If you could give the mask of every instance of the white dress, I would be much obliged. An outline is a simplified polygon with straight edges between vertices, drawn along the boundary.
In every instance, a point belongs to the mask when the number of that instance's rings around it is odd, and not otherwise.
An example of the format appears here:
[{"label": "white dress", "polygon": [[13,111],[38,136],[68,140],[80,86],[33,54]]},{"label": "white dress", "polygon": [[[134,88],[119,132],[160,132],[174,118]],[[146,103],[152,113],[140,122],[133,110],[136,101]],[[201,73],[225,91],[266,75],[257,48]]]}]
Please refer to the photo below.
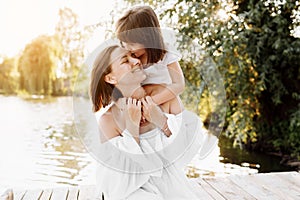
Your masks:
[{"label": "white dress", "polygon": [[123,131],[122,136],[117,136],[102,144],[97,156],[100,160],[97,172],[97,182],[96,186],[97,192],[95,199],[101,199],[102,192],[106,200],[157,200],[191,200],[202,199],[196,192],[201,188],[191,184],[191,183],[185,175],[183,169],[191,160],[201,147],[206,133],[202,127],[202,123],[198,117],[193,113],[186,110],[177,115],[166,114],[168,126],[172,133],[171,137],[166,137],[162,131],[155,129],[140,135],[140,144],[138,144],[127,130]]}]

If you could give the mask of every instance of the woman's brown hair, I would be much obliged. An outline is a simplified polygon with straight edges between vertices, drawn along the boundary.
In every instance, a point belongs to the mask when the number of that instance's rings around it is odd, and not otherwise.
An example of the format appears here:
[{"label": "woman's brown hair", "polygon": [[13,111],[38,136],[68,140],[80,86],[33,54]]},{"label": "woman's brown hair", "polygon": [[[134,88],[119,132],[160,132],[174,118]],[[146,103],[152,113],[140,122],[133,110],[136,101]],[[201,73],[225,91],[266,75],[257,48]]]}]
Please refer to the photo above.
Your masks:
[{"label": "woman's brown hair", "polygon": [[147,53],[147,63],[155,63],[162,59],[165,53],[165,47],[162,34],[160,28],[159,21],[154,11],[151,7],[147,6],[137,6],[127,11],[124,16],[117,21],[116,26],[116,33],[117,37],[121,42],[132,43],[138,43],[144,45]]},{"label": "woman's brown hair", "polygon": [[111,73],[111,55],[113,51],[117,48],[119,48],[119,46],[115,45],[107,47],[103,50],[101,52],[95,60],[91,74],[90,91],[90,97],[92,101],[93,107],[93,111],[96,112],[101,108],[106,106],[111,103],[112,100],[115,100],[122,96],[120,91],[113,85],[105,81],[105,76],[110,73]]}]

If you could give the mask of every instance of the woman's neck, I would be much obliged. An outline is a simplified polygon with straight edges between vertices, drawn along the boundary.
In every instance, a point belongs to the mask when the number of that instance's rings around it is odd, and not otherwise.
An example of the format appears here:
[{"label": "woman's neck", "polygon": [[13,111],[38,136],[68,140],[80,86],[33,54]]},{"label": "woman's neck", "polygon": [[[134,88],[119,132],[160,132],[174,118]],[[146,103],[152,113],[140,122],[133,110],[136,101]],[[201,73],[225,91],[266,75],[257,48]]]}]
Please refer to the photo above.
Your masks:
[{"label": "woman's neck", "polygon": [[131,87],[133,86],[123,86],[123,88],[120,88],[120,90],[122,93],[124,97],[131,97],[135,99],[140,99],[146,96],[146,92],[143,87],[139,85],[140,86]]}]

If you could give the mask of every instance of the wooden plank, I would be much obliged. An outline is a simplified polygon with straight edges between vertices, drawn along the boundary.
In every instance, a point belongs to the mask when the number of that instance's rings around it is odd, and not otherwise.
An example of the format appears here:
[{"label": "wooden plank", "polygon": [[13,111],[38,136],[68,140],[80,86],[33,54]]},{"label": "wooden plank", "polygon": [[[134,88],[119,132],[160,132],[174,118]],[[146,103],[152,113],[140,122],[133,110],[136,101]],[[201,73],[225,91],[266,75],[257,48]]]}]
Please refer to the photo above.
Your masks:
[{"label": "wooden plank", "polygon": [[[209,195],[209,194],[197,180],[199,179],[190,179],[189,181],[191,185],[191,187],[192,187],[197,191],[195,191],[199,198],[200,196],[201,198],[202,199],[209,200],[213,200],[215,199],[211,197],[213,196]],[[194,186],[196,187],[193,187]]]},{"label": "wooden plank", "polygon": [[78,187],[70,187],[69,190],[67,198],[67,200],[77,200],[78,198],[78,194],[79,190]]},{"label": "wooden plank", "polygon": [[68,192],[68,188],[66,187],[56,187],[58,188],[53,188],[52,194],[51,196],[51,200],[65,200],[67,198]]},{"label": "wooden plank", "polygon": [[290,184],[288,184],[277,176],[273,175],[271,173],[269,174],[259,174],[255,176],[255,179],[261,181],[259,182],[263,184],[261,185],[267,188],[282,199],[289,200],[300,199],[300,192],[299,192],[294,188],[297,186]]},{"label": "wooden plank", "polygon": [[13,190],[14,200],[21,200],[22,199],[26,192],[26,190],[15,190],[17,191]]},{"label": "wooden plank", "polygon": [[35,200],[39,199],[42,193],[42,189],[35,189],[33,190],[27,190],[27,191],[23,197],[22,200]]},{"label": "wooden plank", "polygon": [[206,181],[201,178],[200,178],[197,180],[198,182],[201,186],[213,199],[218,200],[225,200],[225,198],[217,191],[210,186],[212,185],[209,185]]},{"label": "wooden plank", "polygon": [[293,185],[298,186],[296,187],[300,189],[300,173],[296,172],[292,171],[294,172],[284,172],[272,173],[272,175],[275,175],[288,182]]},{"label": "wooden plank", "polygon": [[248,200],[253,200],[255,199],[252,195],[248,193],[240,187],[231,181],[227,178],[212,178],[210,179],[205,179],[205,181],[209,184],[216,190],[226,199],[235,200],[239,200],[243,199]]},{"label": "wooden plank", "polygon": [[[272,173],[248,175],[235,175],[224,178],[200,178],[195,180],[199,185],[199,193],[204,200],[224,200],[228,199],[232,200],[239,199],[237,200],[244,199],[251,200],[253,199],[266,200],[270,199],[275,200],[283,199],[288,200],[300,199],[300,173],[296,172],[280,172],[276,173]],[[36,190],[13,190],[14,196],[14,200],[66,200],[94,200],[93,197],[95,190],[95,186],[87,185],[89,186],[65,187],[60,187],[52,189],[51,188],[43,190],[42,189]]]},{"label": "wooden plank", "polygon": [[79,191],[78,200],[94,200],[95,186],[87,185],[89,186],[81,186],[79,187]]},{"label": "wooden plank", "polygon": [[42,194],[40,198],[37,200],[50,200],[52,193],[52,189],[44,189]]},{"label": "wooden plank", "polygon": [[271,200],[269,199],[276,200],[281,200],[280,198],[271,191],[264,187],[259,184],[255,179],[256,178],[249,178],[249,175],[235,175],[233,176],[229,176],[228,178],[237,185],[238,185],[245,190],[250,194],[257,199],[262,200]]}]

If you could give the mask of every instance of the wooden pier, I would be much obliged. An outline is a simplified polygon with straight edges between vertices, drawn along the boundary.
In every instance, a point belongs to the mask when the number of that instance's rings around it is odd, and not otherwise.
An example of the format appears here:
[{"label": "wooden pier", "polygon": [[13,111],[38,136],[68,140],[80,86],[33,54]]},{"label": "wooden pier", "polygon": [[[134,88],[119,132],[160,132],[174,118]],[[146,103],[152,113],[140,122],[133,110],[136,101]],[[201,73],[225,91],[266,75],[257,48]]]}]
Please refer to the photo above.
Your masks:
[{"label": "wooden pier", "polygon": [[[300,173],[296,172],[280,172],[276,173],[262,173],[250,175],[232,175],[227,177],[205,178],[192,179],[199,183],[199,190],[202,194],[203,200],[242,200],[240,199],[251,200],[282,200],[280,199],[289,200],[300,200]],[[93,186],[80,186],[76,187],[62,187],[45,189],[29,190],[22,190],[20,191],[12,189],[14,200],[94,200],[92,197],[95,187]]]}]

